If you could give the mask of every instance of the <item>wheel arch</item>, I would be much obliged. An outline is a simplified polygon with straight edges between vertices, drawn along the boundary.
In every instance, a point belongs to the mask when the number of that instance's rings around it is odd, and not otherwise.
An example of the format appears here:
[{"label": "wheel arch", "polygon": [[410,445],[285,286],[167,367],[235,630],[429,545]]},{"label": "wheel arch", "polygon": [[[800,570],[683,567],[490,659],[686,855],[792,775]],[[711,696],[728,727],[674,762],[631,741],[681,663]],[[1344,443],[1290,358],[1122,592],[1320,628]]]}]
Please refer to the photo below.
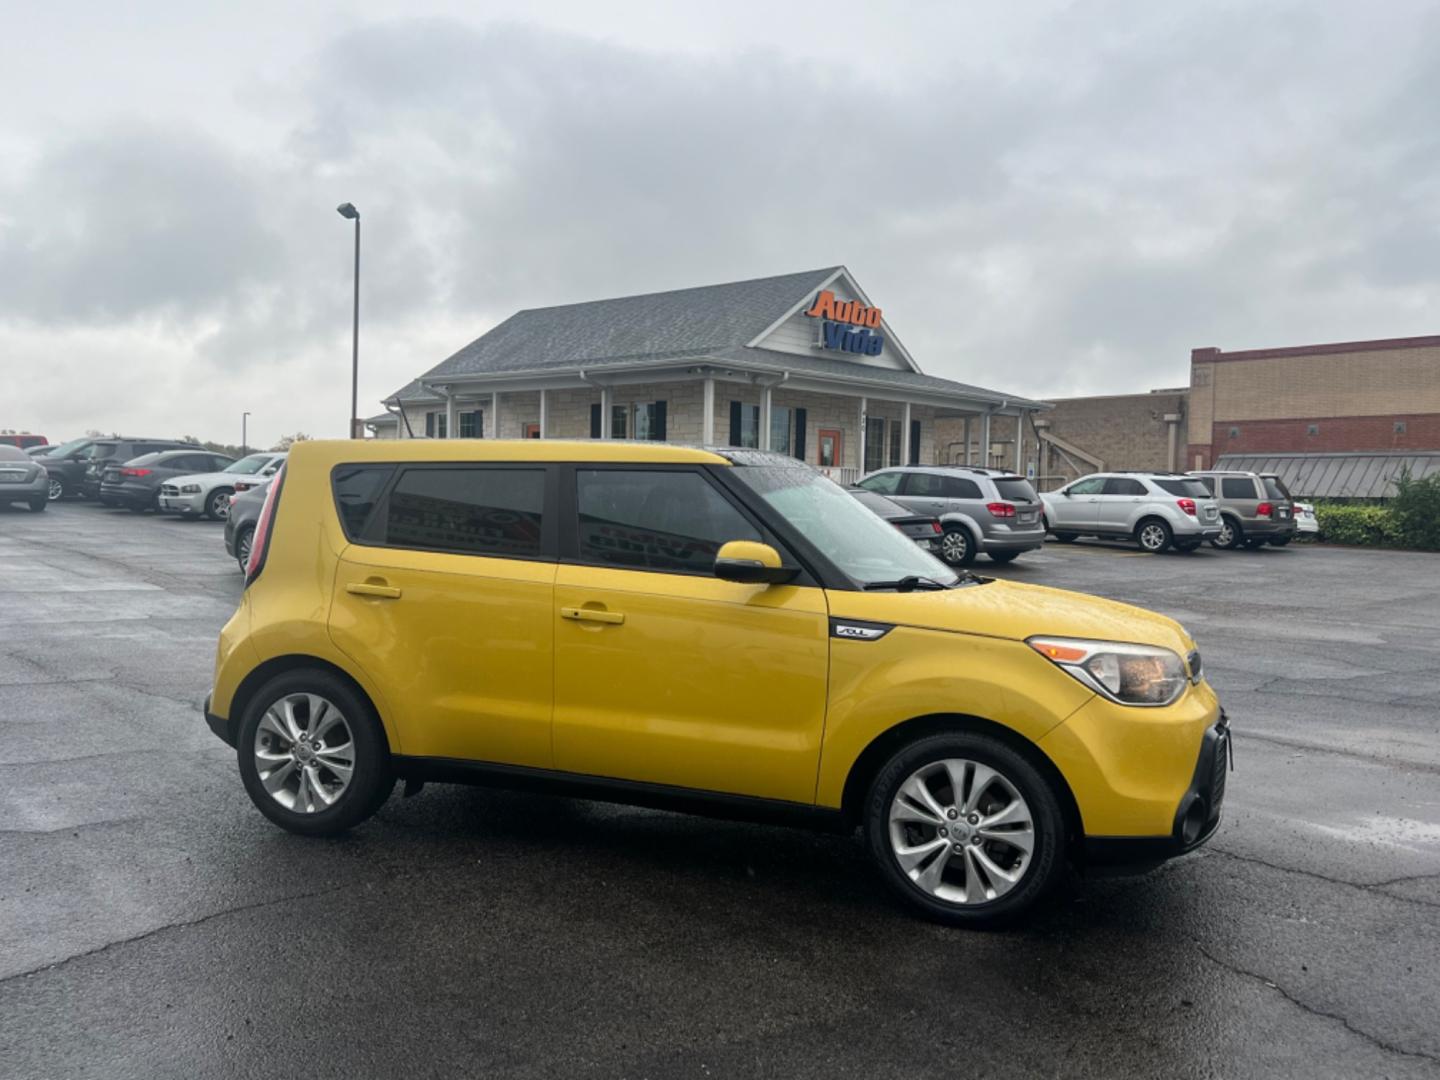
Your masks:
[{"label": "wheel arch", "polygon": [[229,707],[228,718],[233,730],[238,734],[240,720],[258,690],[270,679],[289,672],[307,669],[318,669],[339,678],[371,708],[380,722],[388,753],[396,752],[393,735],[376,700],[352,674],[334,662],[311,654],[286,654],[268,659],[247,673],[236,689]]},{"label": "wheel arch", "polygon": [[1174,534],[1174,526],[1161,514],[1151,511],[1142,514],[1136,521],[1131,531],[1132,537],[1138,538],[1139,533],[1147,523],[1153,521],[1163,525],[1173,538]]},{"label": "wheel arch", "polygon": [[1005,725],[977,716],[954,713],[935,713],[906,720],[878,734],[861,752],[851,766],[844,785],[841,810],[847,825],[853,827],[861,824],[863,804],[872,781],[890,757],[906,744],[930,735],[963,732],[987,735],[1002,742],[1026,758],[1050,783],[1060,804],[1066,822],[1067,850],[1073,855],[1078,853],[1083,842],[1083,821],[1074,794],[1061,771],[1038,745]]}]

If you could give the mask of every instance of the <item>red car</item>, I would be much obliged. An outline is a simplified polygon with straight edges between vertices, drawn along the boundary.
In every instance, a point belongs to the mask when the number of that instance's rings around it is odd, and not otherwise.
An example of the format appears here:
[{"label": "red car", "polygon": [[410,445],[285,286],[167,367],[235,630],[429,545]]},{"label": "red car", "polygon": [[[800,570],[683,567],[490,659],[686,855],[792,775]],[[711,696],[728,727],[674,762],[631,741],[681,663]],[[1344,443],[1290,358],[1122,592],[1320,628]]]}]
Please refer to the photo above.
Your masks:
[{"label": "red car", "polygon": [[44,446],[49,444],[46,436],[26,433],[24,434],[0,434],[0,444],[13,446],[23,449],[27,449],[38,446]]}]

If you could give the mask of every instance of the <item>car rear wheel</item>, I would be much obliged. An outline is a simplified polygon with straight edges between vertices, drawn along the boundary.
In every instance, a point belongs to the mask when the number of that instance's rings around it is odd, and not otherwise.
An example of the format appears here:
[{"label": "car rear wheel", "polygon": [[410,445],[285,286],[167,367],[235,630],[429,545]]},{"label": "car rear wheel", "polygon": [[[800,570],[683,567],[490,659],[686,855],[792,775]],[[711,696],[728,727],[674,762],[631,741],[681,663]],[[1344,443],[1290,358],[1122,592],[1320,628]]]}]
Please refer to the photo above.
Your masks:
[{"label": "car rear wheel", "polygon": [[941,556],[949,564],[955,566],[966,566],[972,562],[975,556],[974,543],[967,529],[962,526],[947,526],[941,541]]},{"label": "car rear wheel", "polygon": [[989,552],[989,558],[996,563],[1005,564],[1014,561],[1021,553],[1016,551]]},{"label": "car rear wheel", "polygon": [[870,788],[865,806],[865,827],[869,850],[887,884],[907,903],[935,920],[961,926],[993,925],[1017,917],[1053,891],[1064,875],[1064,818],[1055,791],[1030,761],[1010,746],[983,734],[956,732],[923,737],[900,749],[880,770]]},{"label": "car rear wheel", "polygon": [[1171,545],[1173,537],[1170,527],[1163,521],[1157,518],[1149,518],[1142,521],[1136,528],[1135,539],[1141,550],[1154,554],[1162,553]]},{"label": "car rear wheel", "polygon": [[41,512],[46,510],[50,501],[48,497],[40,497],[29,500],[28,507],[33,512]]},{"label": "car rear wheel", "polygon": [[1272,546],[1281,547],[1288,545],[1291,541],[1293,537],[1290,536],[1274,537],[1269,542]]},{"label": "car rear wheel", "polygon": [[224,520],[228,518],[230,503],[233,493],[232,489],[222,488],[212,492],[207,499],[204,514],[213,520]]},{"label": "car rear wheel", "polygon": [[1235,519],[1228,516],[1222,516],[1220,534],[1209,542],[1216,548],[1230,550],[1236,548],[1241,543],[1243,536],[1243,528]]},{"label": "car rear wheel", "polygon": [[242,573],[247,571],[254,535],[254,525],[242,527],[237,534],[235,541],[235,551],[237,560]]},{"label": "car rear wheel", "polygon": [[371,706],[336,674],[318,669],[301,669],[276,676],[260,688],[243,711],[237,741],[237,755],[242,779],[248,794],[263,814],[282,828],[304,835],[319,836],[341,833],[373,815],[388,798],[395,783],[383,730]]},{"label": "car rear wheel", "polygon": [[64,483],[58,479],[49,479],[47,495],[49,501],[56,501],[62,498],[65,493]]},{"label": "car rear wheel", "polygon": [[1264,539],[1252,539],[1244,540],[1244,547],[1249,550],[1256,550],[1265,546],[1268,542]]}]

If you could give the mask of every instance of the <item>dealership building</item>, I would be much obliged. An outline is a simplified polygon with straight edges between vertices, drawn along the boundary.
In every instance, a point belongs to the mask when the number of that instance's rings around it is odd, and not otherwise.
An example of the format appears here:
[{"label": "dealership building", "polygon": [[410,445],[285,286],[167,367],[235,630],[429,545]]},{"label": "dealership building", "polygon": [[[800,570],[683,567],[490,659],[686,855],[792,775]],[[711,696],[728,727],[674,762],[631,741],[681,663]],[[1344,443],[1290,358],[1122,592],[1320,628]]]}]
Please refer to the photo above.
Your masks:
[{"label": "dealership building", "polygon": [[[806,461],[844,482],[886,465],[946,461],[948,448],[937,443],[937,428],[964,431],[966,446],[990,447],[992,426],[1007,422],[1020,433],[1003,465],[1023,470],[1030,414],[1048,408],[1046,403],[925,374],[878,307],[842,265],[776,277],[519,311],[386,399],[386,412],[365,422],[377,437],[601,438],[655,440],[770,449]],[[984,451],[975,450],[972,463],[983,463]]]}]

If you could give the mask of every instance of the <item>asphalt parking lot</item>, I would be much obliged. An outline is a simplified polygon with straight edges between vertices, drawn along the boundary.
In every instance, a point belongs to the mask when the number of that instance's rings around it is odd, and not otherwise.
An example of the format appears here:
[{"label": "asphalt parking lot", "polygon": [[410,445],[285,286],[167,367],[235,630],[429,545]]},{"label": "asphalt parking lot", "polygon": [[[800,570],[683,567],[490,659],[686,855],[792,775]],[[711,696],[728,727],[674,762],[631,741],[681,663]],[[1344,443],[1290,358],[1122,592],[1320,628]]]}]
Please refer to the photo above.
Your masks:
[{"label": "asphalt parking lot", "polygon": [[539,796],[431,786],[414,799],[393,798],[375,820],[341,840],[309,841],[277,831],[248,803],[229,750],[211,736],[196,708],[208,685],[214,640],[242,585],[214,523],[163,520],[66,502],[42,514],[0,513],[0,1077],[461,1076],[586,1077],[1440,1076],[1440,556],[1301,547],[1152,557],[1101,544],[1053,545],[1000,571],[1005,577],[1080,589],[1155,608],[1181,619],[1197,638],[1237,734],[1224,826],[1207,850],[1138,879],[1085,881],[1022,930],[961,932],[919,922],[888,899],[855,840]]}]

